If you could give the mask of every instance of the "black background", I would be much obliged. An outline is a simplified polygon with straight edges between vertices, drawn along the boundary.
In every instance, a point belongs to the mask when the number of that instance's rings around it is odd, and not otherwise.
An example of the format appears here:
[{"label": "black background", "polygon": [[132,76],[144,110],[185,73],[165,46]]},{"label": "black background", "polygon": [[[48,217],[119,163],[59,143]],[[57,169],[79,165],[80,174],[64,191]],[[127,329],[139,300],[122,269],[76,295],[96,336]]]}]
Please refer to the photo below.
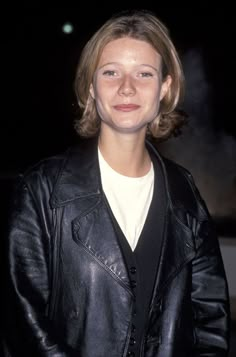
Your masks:
[{"label": "black background", "polygon": [[[4,38],[2,49],[2,56],[4,63],[2,70],[2,90],[4,96],[0,126],[0,144],[1,160],[0,171],[2,198],[3,216],[6,210],[4,204],[8,202],[8,196],[12,183],[17,174],[44,157],[56,154],[64,150],[70,145],[79,140],[73,128],[73,123],[75,112],[73,82],[76,66],[81,49],[96,29],[115,12],[130,8],[143,8],[136,3],[115,4],[89,3],[76,3],[65,6],[51,6],[39,2],[26,2],[20,7],[13,6],[2,12],[2,19]],[[235,29],[236,17],[232,6],[225,2],[218,5],[200,1],[174,4],[154,2],[150,5],[146,4],[146,8],[154,12],[167,26],[181,58],[192,49],[198,50],[201,55],[206,82],[211,86],[210,104],[211,108],[211,125],[209,129],[216,135],[228,135],[235,143],[236,139],[235,98],[235,44]],[[62,33],[62,27],[65,22],[72,22],[75,31],[69,35]],[[231,224],[234,234],[235,226],[231,218]],[[236,145],[231,147],[231,151],[235,149]]]},{"label": "black background", "polygon": [[[113,13],[130,7],[111,5],[104,7],[100,4],[95,6],[87,4],[67,7],[59,6],[54,7],[35,5],[25,6],[19,10],[9,11],[4,18],[7,49],[4,54],[6,61],[6,67],[2,69],[6,78],[6,85],[3,91],[7,94],[6,109],[1,121],[1,172],[10,174],[22,169],[40,158],[62,150],[76,140],[73,128],[73,80],[77,61],[81,48],[96,29]],[[201,49],[208,81],[213,85],[214,131],[224,131],[236,137],[236,130],[234,109],[235,97],[235,26],[236,18],[231,6],[214,5],[202,5],[198,2],[180,6],[151,5],[146,8],[155,12],[169,28],[172,37],[181,56],[190,48],[197,47]],[[75,31],[70,35],[64,34],[61,29],[66,20],[73,23]]]}]

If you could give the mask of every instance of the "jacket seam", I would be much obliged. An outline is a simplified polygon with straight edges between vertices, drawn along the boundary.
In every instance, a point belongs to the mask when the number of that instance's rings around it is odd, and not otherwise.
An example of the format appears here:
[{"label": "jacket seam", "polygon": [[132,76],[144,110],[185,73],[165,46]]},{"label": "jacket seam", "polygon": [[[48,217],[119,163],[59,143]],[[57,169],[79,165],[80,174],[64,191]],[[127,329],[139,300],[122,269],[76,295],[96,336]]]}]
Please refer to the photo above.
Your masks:
[{"label": "jacket seam", "polygon": [[110,268],[99,260],[99,258],[94,255],[94,254],[83,242],[79,241],[78,241],[86,252],[90,254],[98,263],[103,269],[110,273],[111,273],[112,278],[116,280],[126,290],[130,295],[133,299],[133,295],[132,292],[129,288],[129,286],[124,283],[119,276],[114,273]]}]

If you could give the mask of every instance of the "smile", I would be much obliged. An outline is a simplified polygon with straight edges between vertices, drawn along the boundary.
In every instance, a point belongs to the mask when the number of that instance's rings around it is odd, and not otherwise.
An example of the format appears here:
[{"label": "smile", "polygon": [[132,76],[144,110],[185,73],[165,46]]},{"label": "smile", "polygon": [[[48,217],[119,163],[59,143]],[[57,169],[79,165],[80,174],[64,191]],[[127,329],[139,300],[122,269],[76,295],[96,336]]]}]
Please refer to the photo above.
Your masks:
[{"label": "smile", "polygon": [[140,108],[140,106],[135,104],[122,104],[118,105],[115,105],[114,108],[115,109],[119,111],[127,112],[136,110]]}]

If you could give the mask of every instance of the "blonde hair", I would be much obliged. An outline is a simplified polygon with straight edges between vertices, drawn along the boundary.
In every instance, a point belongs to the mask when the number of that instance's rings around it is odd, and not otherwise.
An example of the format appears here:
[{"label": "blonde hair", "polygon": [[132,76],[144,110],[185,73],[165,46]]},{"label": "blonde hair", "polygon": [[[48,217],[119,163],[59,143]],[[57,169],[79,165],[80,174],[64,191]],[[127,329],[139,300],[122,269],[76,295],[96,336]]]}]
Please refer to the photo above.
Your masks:
[{"label": "blonde hair", "polygon": [[95,102],[91,97],[89,91],[101,54],[104,48],[110,41],[124,37],[128,37],[144,41],[148,43],[161,55],[162,61],[162,77],[164,81],[168,74],[172,79],[171,84],[165,96],[161,101],[158,115],[148,126],[147,134],[155,138],[164,139],[168,138],[171,134],[175,134],[186,121],[186,116],[184,112],[176,108],[183,99],[184,87],[184,77],[181,63],[177,52],[166,27],[153,13],[145,10],[135,10],[120,13],[110,18],[91,38],[87,43],[82,51],[77,68],[74,86],[76,96],[82,115],[75,120],[75,129],[80,136],[87,137],[95,136],[99,133],[100,127],[100,119],[97,112]]}]

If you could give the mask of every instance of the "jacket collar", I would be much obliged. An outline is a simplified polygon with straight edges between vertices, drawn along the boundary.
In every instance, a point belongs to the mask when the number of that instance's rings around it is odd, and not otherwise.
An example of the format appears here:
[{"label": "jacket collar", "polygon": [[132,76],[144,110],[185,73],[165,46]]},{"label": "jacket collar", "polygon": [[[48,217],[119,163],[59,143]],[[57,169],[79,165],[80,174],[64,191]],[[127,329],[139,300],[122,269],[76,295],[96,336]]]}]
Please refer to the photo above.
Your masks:
[{"label": "jacket collar", "polygon": [[101,181],[97,150],[97,139],[81,139],[80,143],[73,147],[69,148],[65,155],[65,158],[59,173],[50,201],[52,207],[57,207],[62,206],[76,199],[88,197],[101,194]]},{"label": "jacket collar", "polygon": [[[50,201],[52,207],[57,207],[62,206],[76,199],[100,195],[102,191],[100,172],[98,160],[97,144],[98,142],[97,138],[92,139],[81,139],[78,145],[70,148],[65,155],[64,162],[60,170]],[[192,216],[196,216],[200,217],[205,214],[201,207],[197,202],[195,198],[194,185],[190,185],[191,175],[184,169],[167,159],[162,157],[154,146],[147,140],[147,147],[153,154],[157,156],[163,170],[167,195],[168,203],[171,209],[178,211],[184,210],[189,212]]]}]

